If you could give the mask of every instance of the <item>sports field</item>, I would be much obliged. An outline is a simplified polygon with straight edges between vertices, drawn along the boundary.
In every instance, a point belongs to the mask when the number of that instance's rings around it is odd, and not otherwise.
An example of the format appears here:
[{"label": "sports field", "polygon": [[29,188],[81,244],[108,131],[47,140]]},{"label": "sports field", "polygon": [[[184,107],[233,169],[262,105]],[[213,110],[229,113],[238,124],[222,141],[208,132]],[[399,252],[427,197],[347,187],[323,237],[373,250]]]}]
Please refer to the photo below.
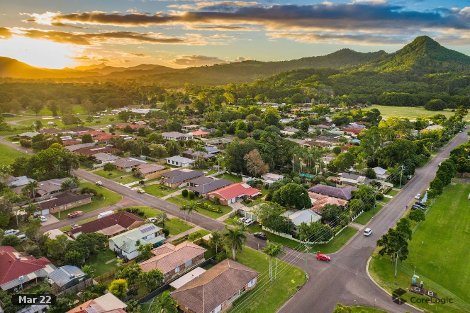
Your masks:
[{"label": "sports field", "polygon": [[[368,107],[368,109],[377,108],[381,113],[381,114],[385,119],[389,117],[400,117],[404,118],[415,119],[419,117],[429,117],[438,114],[443,114],[447,117],[453,115],[453,112],[449,110],[441,111],[430,111],[423,108],[425,107],[410,107],[392,106],[375,105]],[[470,115],[467,115],[466,120],[470,122]]]}]

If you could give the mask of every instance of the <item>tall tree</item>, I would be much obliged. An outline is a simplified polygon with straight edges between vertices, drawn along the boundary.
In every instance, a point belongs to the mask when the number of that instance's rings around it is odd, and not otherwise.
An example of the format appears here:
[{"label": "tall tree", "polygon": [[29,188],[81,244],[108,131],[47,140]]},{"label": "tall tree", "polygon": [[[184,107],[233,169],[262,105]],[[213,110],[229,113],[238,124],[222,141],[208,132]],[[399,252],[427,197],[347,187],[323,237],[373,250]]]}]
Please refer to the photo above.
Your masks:
[{"label": "tall tree", "polygon": [[233,260],[236,260],[236,256],[237,252],[241,251],[243,247],[243,245],[246,240],[246,236],[242,228],[238,227],[234,228],[226,228],[224,235],[225,241],[228,249],[230,250],[232,257]]},{"label": "tall tree", "polygon": [[246,167],[248,171],[249,174],[255,177],[258,177],[268,172],[269,171],[269,167],[263,160],[258,150],[254,149],[244,156],[244,160],[246,161]]}]

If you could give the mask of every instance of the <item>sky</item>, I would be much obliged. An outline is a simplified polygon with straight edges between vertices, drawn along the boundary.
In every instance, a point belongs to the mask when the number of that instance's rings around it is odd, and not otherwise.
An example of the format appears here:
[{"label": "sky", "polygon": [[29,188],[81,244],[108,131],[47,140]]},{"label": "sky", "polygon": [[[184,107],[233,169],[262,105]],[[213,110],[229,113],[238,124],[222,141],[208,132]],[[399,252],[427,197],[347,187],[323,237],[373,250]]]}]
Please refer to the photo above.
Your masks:
[{"label": "sky", "polygon": [[447,47],[470,55],[470,0],[332,0],[326,1],[284,0],[106,0],[0,0],[0,56],[14,58],[35,66],[53,68],[84,66],[99,64],[130,67],[140,64],[157,64],[178,68],[209,65],[245,60],[286,60],[328,54],[344,47],[364,52],[382,50],[393,52],[420,35],[428,35]]}]

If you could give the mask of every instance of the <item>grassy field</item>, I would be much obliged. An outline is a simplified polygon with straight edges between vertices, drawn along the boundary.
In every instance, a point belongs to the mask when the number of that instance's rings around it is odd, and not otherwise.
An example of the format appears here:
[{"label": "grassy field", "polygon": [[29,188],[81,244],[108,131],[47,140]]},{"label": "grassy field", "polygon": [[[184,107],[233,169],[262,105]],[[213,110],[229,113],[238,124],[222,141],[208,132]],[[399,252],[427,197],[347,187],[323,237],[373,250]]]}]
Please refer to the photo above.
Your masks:
[{"label": "grassy field", "polygon": [[0,144],[0,164],[6,164],[4,165],[12,164],[16,158],[22,157],[27,155],[10,147],[5,145]]},{"label": "grassy field", "polygon": [[383,208],[384,204],[382,203],[377,203],[376,207],[368,211],[362,213],[354,222],[360,224],[364,225],[368,223],[373,216],[374,216]]},{"label": "grassy field", "polygon": [[98,186],[94,184],[86,182],[80,183],[80,187],[87,187],[95,190],[104,196],[100,199],[97,199],[88,204],[82,206],[67,210],[55,214],[53,215],[59,219],[63,219],[67,218],[67,214],[74,211],[79,210],[85,212],[93,211],[97,209],[109,206],[115,204],[121,200],[122,196],[106,188]]},{"label": "grassy field", "polygon": [[250,291],[235,301],[234,308],[229,312],[234,313],[247,313],[251,312],[256,313],[274,313],[304,284],[306,280],[304,272],[298,268],[281,261],[278,264],[278,277],[274,282],[269,282],[268,269],[269,261],[269,257],[265,254],[247,247],[244,247],[243,251],[237,255],[237,261],[259,272],[259,276],[257,285],[254,290]]},{"label": "grassy field", "polygon": [[105,178],[111,179],[116,182],[123,184],[134,182],[139,180],[139,178],[133,176],[132,173],[125,172],[117,170],[107,171],[106,171],[102,169],[101,170],[97,170],[93,172],[93,173]]},{"label": "grassy field", "polygon": [[[367,108],[369,109],[376,108],[381,112],[381,114],[385,119],[389,117],[400,117],[412,119],[415,119],[419,117],[430,117],[437,114],[443,114],[448,117],[454,114],[450,110],[440,111],[430,111],[423,108],[425,107],[412,107],[390,106],[374,105]],[[470,121],[470,116],[467,115],[466,121]]]},{"label": "grassy field", "polygon": [[357,231],[358,230],[354,228],[349,226],[347,228],[342,231],[339,235],[334,238],[328,243],[327,244],[313,245],[311,249],[312,252],[319,251],[323,252],[324,253],[332,253],[337,251],[343,247],[349,239],[353,237],[356,233]]},{"label": "grassy field", "polygon": [[242,180],[242,178],[237,176],[226,173],[224,173],[224,174],[216,176],[217,178],[221,179],[225,179],[231,181],[235,183],[243,181]]},{"label": "grassy field", "polygon": [[148,185],[142,188],[147,192],[147,193],[156,197],[162,197],[172,193],[176,191],[175,190],[163,185],[157,184],[151,184],[153,185]]},{"label": "grassy field", "polygon": [[[105,249],[104,251],[100,251],[97,255],[92,256],[86,264],[91,265],[95,272],[94,271],[94,276],[96,277],[104,274],[112,270],[116,267],[116,257],[113,251],[109,250],[110,249]],[[114,261],[110,262],[108,262],[112,260]]]},{"label": "grassy field", "polygon": [[426,217],[426,221],[422,222],[414,233],[409,246],[409,258],[399,266],[399,274],[397,278],[393,278],[393,266],[388,258],[378,256],[374,256],[370,266],[371,273],[376,280],[387,289],[392,290],[398,287],[407,288],[414,270],[424,283],[424,286],[436,292],[440,298],[449,297],[453,299],[453,303],[434,305],[423,304],[422,307],[427,309],[431,312],[470,312],[470,265],[468,251],[468,242],[470,242],[470,218],[469,201],[467,197],[470,192],[470,184],[455,184],[445,188],[443,194],[435,201]]}]

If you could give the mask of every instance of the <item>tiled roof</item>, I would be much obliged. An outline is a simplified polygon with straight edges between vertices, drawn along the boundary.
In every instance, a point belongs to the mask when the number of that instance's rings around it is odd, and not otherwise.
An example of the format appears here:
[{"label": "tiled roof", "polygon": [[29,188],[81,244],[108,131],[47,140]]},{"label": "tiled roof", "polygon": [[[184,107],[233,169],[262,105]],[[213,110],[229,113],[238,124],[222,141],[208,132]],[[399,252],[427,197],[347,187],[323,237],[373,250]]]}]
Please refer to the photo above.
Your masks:
[{"label": "tiled roof", "polygon": [[142,269],[142,271],[147,272],[155,269],[159,269],[163,274],[167,273],[175,269],[176,267],[184,265],[186,262],[204,254],[207,250],[203,248],[190,242],[187,241],[175,246],[169,243],[167,243],[157,248],[152,250],[152,252],[155,256],[139,264]]},{"label": "tiled roof", "polygon": [[252,269],[234,261],[226,259],[208,270],[198,277],[184,285],[182,287],[171,293],[172,297],[181,305],[196,313],[208,313],[240,291],[251,281],[258,276],[258,273]]},{"label": "tiled roof", "polygon": [[107,293],[104,295],[99,297],[81,304],[70,310],[65,313],[127,313],[124,309],[128,306],[111,293]]},{"label": "tiled roof", "polygon": [[24,276],[42,269],[47,265],[51,263],[47,258],[43,257],[37,259],[32,256],[21,256],[13,247],[9,246],[0,246],[0,284],[4,284],[13,280],[17,279],[21,276]]},{"label": "tiled roof", "polygon": [[78,227],[71,230],[71,234],[80,233],[89,233],[96,232],[100,230],[104,229],[116,224],[128,229],[132,226],[137,226],[143,224],[143,219],[131,213],[124,211],[120,211],[120,212],[97,219],[81,225]]},{"label": "tiled roof", "polygon": [[337,198],[324,195],[312,192],[309,192],[309,197],[311,198],[312,202],[312,207],[311,209],[315,212],[321,215],[322,209],[325,205],[334,205],[343,206],[347,205],[347,200]]},{"label": "tiled roof", "polygon": [[132,158],[121,158],[117,160],[113,163],[118,167],[125,168],[135,167],[141,164],[145,164],[147,162]]},{"label": "tiled roof", "polygon": [[180,170],[174,170],[166,173],[161,176],[164,177],[164,182],[166,183],[173,184],[182,183],[187,181],[204,175],[202,172],[189,170],[190,171]]},{"label": "tiled roof", "polygon": [[38,203],[39,207],[43,210],[47,209],[51,209],[55,207],[77,202],[85,199],[90,198],[90,195],[84,194],[77,194],[69,192],[68,192],[58,195],[51,199]]},{"label": "tiled roof", "polygon": [[[219,189],[223,188],[232,184],[232,182],[228,180],[222,179],[213,179],[204,176],[192,180],[188,183],[192,183],[198,186],[189,186],[188,189],[203,195]],[[202,178],[207,178],[203,180],[202,179]],[[210,180],[205,180],[208,179]]]},{"label": "tiled roof", "polygon": [[248,185],[244,183],[235,183],[233,184],[228,186],[220,189],[210,193],[216,195],[217,195],[227,200],[232,199],[236,197],[240,197],[247,196],[252,197],[260,193],[260,190],[259,190]]},{"label": "tiled roof", "polygon": [[137,170],[143,175],[160,171],[165,169],[165,167],[161,165],[154,164],[150,164],[146,163],[147,164],[142,164],[138,166],[137,165]]},{"label": "tiled roof", "polygon": [[356,188],[351,186],[343,187],[342,188],[330,186],[319,184],[317,184],[309,189],[310,192],[312,192],[328,196],[346,200],[350,200],[352,197],[352,191],[357,189]]}]

